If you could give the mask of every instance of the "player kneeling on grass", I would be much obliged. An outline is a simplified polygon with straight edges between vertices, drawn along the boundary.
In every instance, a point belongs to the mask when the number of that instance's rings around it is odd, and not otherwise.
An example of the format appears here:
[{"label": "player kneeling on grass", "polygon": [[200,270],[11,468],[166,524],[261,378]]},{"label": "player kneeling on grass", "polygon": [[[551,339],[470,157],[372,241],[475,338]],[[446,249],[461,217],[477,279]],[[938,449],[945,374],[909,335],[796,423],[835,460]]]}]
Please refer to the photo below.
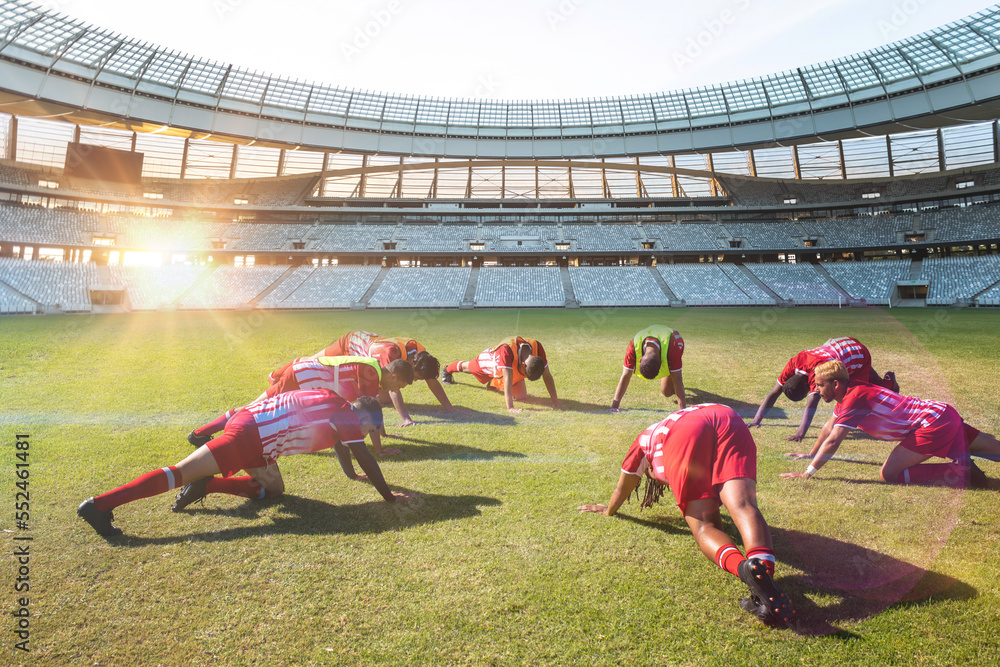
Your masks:
[{"label": "player kneeling on grass", "polygon": [[848,337],[830,338],[820,347],[800,352],[788,361],[772,390],[766,395],[750,425],[758,428],[782,392],[790,400],[796,402],[806,399],[803,415],[798,430],[787,440],[798,442],[804,438],[810,426],[820,399],[816,386],[814,372],[819,365],[828,361],[839,360],[845,365],[852,379],[879,385],[898,393],[899,387],[893,372],[887,372],[883,378],[872,367],[872,359],[869,350],[856,339]]},{"label": "player kneeling on grass", "polygon": [[454,361],[441,371],[442,382],[446,384],[454,384],[453,373],[459,372],[472,374],[480,383],[485,384],[490,388],[503,392],[507,409],[511,412],[521,412],[520,408],[514,408],[514,400],[523,400],[527,398],[526,380],[533,381],[542,379],[550,396],[552,408],[558,409],[563,408],[558,399],[554,379],[548,367],[546,354],[540,342],[518,336],[504,341],[492,348],[483,351],[477,358],[467,361]]},{"label": "player kneeling on grass", "polygon": [[[613,516],[633,491],[637,491],[640,480],[646,475],[645,494],[639,507],[647,507],[659,500],[664,484],[668,484],[699,548],[706,557],[744,582],[750,588],[750,596],[740,601],[740,606],[767,625],[783,627],[792,622],[794,612],[789,598],[774,585],[773,578],[775,561],[769,527],[758,509],[756,499],[756,446],[748,429],[734,409],[718,404],[701,404],[675,412],[659,423],[651,425],[635,439],[625,458],[617,485],[607,505],[582,505],[579,510]],[[722,529],[720,505],[725,506],[738,530],[746,550],[746,558]]]},{"label": "player kneeling on grass", "polygon": [[[252,403],[242,408],[226,424],[223,434],[211,440],[175,465],[151,471],[120,487],[84,501],[78,508],[78,514],[103,536],[121,535],[121,530],[112,525],[114,508],[133,501],[165,493],[179,487],[183,487],[171,509],[179,511],[210,493],[222,493],[253,499],[275,498],[284,492],[284,483],[276,462],[279,457],[313,452],[334,447],[346,472],[353,454],[370,481],[387,502],[411,498],[413,494],[393,493],[388,487],[377,462],[364,446],[364,437],[382,424],[382,409],[376,398],[364,397],[351,404],[333,392],[321,389],[293,391]],[[238,470],[246,470],[247,476],[232,477]]]},{"label": "player kneeling on grass", "polygon": [[[881,480],[888,483],[942,485],[956,487],[989,488],[989,481],[972,460],[971,455],[996,461],[1000,459],[1000,444],[994,436],[980,432],[965,423],[954,407],[942,402],[905,396],[876,385],[851,380],[847,368],[840,361],[829,361],[815,368],[816,385],[824,402],[837,402],[833,415],[824,426],[811,452],[788,454],[795,459],[812,458],[811,462],[804,473],[782,473],[785,478],[810,478],[833,456],[850,430],[857,429],[877,439],[901,441],[888,456],[880,471]],[[952,460],[948,463],[924,464],[929,459],[934,457]]]}]

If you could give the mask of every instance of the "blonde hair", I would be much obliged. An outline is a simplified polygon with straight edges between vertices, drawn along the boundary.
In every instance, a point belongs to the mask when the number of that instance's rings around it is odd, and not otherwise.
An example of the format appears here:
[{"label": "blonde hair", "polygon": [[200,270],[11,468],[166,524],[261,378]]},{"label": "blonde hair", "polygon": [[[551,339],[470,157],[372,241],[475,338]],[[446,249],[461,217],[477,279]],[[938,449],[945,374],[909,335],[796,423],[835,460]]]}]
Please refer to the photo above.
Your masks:
[{"label": "blonde hair", "polygon": [[848,371],[842,362],[838,360],[833,360],[822,363],[814,369],[814,377],[816,381],[822,380],[827,381],[834,380],[839,381],[844,384],[848,384],[849,378]]}]

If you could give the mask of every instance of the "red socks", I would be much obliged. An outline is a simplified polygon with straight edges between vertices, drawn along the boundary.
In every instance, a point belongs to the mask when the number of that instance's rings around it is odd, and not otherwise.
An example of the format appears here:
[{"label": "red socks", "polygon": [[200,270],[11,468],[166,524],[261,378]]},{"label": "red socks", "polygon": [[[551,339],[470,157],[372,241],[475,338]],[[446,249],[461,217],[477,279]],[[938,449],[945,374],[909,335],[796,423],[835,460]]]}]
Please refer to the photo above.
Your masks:
[{"label": "red socks", "polygon": [[446,371],[450,373],[460,372],[461,361],[455,361],[450,364],[446,367]]},{"label": "red socks", "polygon": [[721,568],[738,577],[738,568],[740,563],[747,559],[756,558],[763,562],[770,577],[774,576],[775,557],[772,548],[758,547],[748,550],[745,557],[735,545],[729,544],[720,547],[715,556],[715,561]]},{"label": "red socks", "polygon": [[738,575],[738,567],[740,562],[747,560],[736,546],[732,544],[721,546],[715,555],[715,562],[723,569],[737,577]]},{"label": "red socks", "polygon": [[924,463],[916,465],[904,470],[895,480],[886,480],[894,483],[905,484],[928,485],[946,486],[952,488],[965,488],[968,475],[967,466],[955,463],[946,463],[934,464]]},{"label": "red socks", "polygon": [[118,488],[99,496],[95,497],[95,507],[100,511],[107,511],[132,501],[161,494],[184,485],[182,477],[176,467],[171,466],[151,471]]},{"label": "red socks", "polygon": [[774,576],[775,563],[775,557],[772,549],[762,547],[758,547],[748,550],[746,555],[747,559],[756,558],[763,562],[767,570],[768,575],[772,577]]},{"label": "red socks", "polygon": [[210,478],[205,488],[207,493],[220,493],[238,496],[251,499],[263,499],[265,494],[265,489],[249,476],[227,478],[217,477]]},{"label": "red socks", "polygon": [[236,412],[236,410],[230,410],[216,419],[194,430],[193,432],[196,436],[201,437],[210,436],[224,430],[225,426],[228,421]]}]

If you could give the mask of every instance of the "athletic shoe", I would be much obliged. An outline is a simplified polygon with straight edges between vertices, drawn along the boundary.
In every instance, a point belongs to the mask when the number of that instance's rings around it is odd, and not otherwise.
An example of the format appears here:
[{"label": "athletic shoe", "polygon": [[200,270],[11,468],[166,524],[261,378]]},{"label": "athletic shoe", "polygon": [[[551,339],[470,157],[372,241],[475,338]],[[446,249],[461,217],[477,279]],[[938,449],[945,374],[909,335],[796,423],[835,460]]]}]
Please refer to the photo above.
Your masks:
[{"label": "athletic shoe", "polygon": [[446,368],[442,368],[440,374],[440,379],[443,384],[455,384],[452,373],[446,370]]},{"label": "athletic shoe", "polygon": [[890,381],[891,385],[890,389],[895,393],[899,393],[900,388],[896,380],[894,372],[890,372],[885,373],[884,379]]},{"label": "athletic shoe", "polygon": [[977,466],[975,462],[970,459],[969,461],[970,469],[970,477],[969,484],[971,489],[990,489],[989,479],[981,469]]},{"label": "athletic shoe", "polygon": [[206,497],[207,493],[206,489],[207,483],[211,477],[206,477],[186,485],[182,489],[175,497],[175,501],[171,507],[171,511],[176,512],[182,511],[191,504]]},{"label": "athletic shoe", "polygon": [[187,439],[190,444],[196,448],[200,447],[204,445],[211,440],[212,436],[200,436],[196,435],[194,431],[193,431],[188,434]]},{"label": "athletic shoe", "polygon": [[112,510],[105,511],[101,511],[96,508],[94,497],[90,497],[78,506],[77,514],[91,525],[94,530],[99,534],[106,537],[121,535],[123,531],[111,524],[114,519]]},{"label": "athletic shoe", "polygon": [[793,622],[794,611],[788,597],[776,587],[763,561],[757,558],[751,558],[740,563],[738,567],[739,578],[749,587],[751,595],[740,602],[741,607],[753,615],[764,624],[773,627],[785,627]]}]

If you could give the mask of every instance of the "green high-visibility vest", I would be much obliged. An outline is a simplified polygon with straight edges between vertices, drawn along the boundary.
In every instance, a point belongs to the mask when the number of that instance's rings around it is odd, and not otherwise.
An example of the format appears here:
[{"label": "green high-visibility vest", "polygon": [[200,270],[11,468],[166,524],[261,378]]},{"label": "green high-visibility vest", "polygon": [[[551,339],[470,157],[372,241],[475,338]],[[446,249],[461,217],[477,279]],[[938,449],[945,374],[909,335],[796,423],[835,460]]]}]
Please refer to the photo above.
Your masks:
[{"label": "green high-visibility vest", "polygon": [[[643,354],[643,341],[648,338],[656,338],[660,344],[661,365],[658,375],[654,379],[660,379],[669,375],[669,366],[667,357],[667,353],[671,337],[677,333],[675,329],[662,325],[653,325],[641,331],[636,334],[633,341],[636,358],[636,370],[638,371],[639,362]],[[637,373],[638,377],[645,379],[640,373]]]}]

